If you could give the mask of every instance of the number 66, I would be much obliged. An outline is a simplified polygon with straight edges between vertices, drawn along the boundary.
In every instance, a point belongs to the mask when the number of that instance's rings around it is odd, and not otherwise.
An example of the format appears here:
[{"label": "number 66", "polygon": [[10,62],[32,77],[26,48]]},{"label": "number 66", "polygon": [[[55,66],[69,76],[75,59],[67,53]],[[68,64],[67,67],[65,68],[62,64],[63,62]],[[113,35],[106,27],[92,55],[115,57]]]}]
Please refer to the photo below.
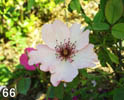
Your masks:
[{"label": "number 66", "polygon": [[3,96],[4,97],[8,97],[10,94],[10,97],[15,97],[16,93],[15,95],[15,88],[11,88],[8,92],[8,88],[4,88],[2,92]]}]

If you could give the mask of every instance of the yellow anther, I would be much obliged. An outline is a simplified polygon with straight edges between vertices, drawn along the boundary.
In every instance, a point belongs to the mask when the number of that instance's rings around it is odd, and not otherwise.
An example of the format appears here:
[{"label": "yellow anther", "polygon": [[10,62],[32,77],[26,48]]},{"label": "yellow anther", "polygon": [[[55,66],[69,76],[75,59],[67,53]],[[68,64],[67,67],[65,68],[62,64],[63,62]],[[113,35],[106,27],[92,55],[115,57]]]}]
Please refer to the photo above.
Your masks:
[{"label": "yellow anther", "polygon": [[68,55],[68,50],[66,49],[64,49],[63,53],[65,56]]}]

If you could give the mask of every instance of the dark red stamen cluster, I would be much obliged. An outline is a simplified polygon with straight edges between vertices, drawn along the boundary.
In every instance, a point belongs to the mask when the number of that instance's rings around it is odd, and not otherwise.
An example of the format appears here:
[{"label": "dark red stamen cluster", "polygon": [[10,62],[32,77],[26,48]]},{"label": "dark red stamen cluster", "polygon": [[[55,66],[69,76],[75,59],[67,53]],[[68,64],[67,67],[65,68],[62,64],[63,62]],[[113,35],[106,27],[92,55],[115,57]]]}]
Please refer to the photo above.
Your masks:
[{"label": "dark red stamen cluster", "polygon": [[76,46],[75,43],[71,43],[69,38],[67,42],[65,39],[63,44],[61,41],[59,45],[58,40],[57,42],[56,40],[57,44],[55,48],[56,52],[56,57],[62,61],[62,60],[66,60],[64,61],[68,60],[72,62],[73,60],[71,58],[76,55],[75,54],[76,49],[75,51]]}]

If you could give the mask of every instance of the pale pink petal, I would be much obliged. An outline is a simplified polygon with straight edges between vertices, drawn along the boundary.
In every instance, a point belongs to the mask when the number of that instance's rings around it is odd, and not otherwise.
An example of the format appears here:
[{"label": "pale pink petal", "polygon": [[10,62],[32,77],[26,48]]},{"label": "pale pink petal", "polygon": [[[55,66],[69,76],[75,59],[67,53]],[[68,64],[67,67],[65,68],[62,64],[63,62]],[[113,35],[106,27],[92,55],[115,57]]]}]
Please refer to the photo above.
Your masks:
[{"label": "pale pink petal", "polygon": [[56,74],[52,74],[50,80],[53,86],[56,86],[54,87],[58,86],[61,81],[61,80],[58,73]]},{"label": "pale pink petal", "polygon": [[53,67],[47,64],[43,64],[43,62],[40,66],[40,70],[44,71],[45,72],[49,71],[50,69],[50,67]]},{"label": "pale pink petal", "polygon": [[42,38],[44,41],[49,47],[54,49],[57,43],[58,41],[58,43],[63,42],[64,42],[64,38],[65,39],[67,40],[70,36],[70,32],[68,28],[65,24],[58,20],[56,20],[56,22],[55,20],[53,24],[47,24],[43,25],[42,30]]},{"label": "pale pink petal", "polygon": [[55,22],[54,20],[53,27],[53,28],[56,34],[56,38],[58,41],[59,42],[64,42],[65,38],[67,40],[69,37],[70,39],[70,33],[69,29],[66,24],[65,24],[62,22],[58,20],[56,20]]},{"label": "pale pink petal", "polygon": [[32,50],[29,54],[29,62],[28,60],[29,65],[38,64],[36,63],[46,64],[50,66],[54,65],[57,61],[55,53],[56,52],[48,47],[49,46],[43,45],[38,45],[37,48],[37,50],[33,51]]},{"label": "pale pink petal", "polygon": [[91,67],[96,65],[94,63],[98,61],[97,56],[93,50],[94,46],[91,44],[90,44],[88,45],[84,48],[82,49],[78,52],[77,52],[73,58],[74,62],[73,60],[72,65],[80,69],[80,68]]},{"label": "pale pink petal", "polygon": [[89,40],[89,35],[90,31],[88,30],[84,31],[84,27],[82,30],[81,28],[81,24],[73,24],[71,28],[70,27],[71,37],[70,39],[72,43],[73,41],[73,43],[76,42],[76,49],[80,50],[81,49],[85,47],[87,44],[88,46]]},{"label": "pale pink petal", "polygon": [[56,86],[62,81],[66,82],[70,82],[78,75],[78,71],[77,68],[74,67],[68,62],[63,61],[61,62],[54,67],[51,68],[54,68],[49,70],[52,72],[51,79],[51,83],[55,86]]},{"label": "pale pink petal", "polygon": [[46,44],[47,45],[51,48],[54,48],[56,45],[56,33],[53,31],[52,24],[46,24],[42,26],[42,38],[43,40]]}]

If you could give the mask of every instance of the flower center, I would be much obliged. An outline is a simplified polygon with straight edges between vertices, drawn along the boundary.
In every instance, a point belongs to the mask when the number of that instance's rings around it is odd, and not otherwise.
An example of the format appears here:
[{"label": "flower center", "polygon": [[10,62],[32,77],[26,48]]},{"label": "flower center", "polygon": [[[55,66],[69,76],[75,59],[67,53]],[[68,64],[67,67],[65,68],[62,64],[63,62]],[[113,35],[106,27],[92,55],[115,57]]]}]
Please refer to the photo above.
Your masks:
[{"label": "flower center", "polygon": [[75,50],[76,46],[75,43],[71,43],[69,38],[67,42],[65,39],[64,43],[60,42],[59,44],[57,41],[57,44],[55,48],[56,52],[56,58],[60,59],[62,62],[63,60],[67,61],[67,60],[72,62],[72,60],[73,62],[72,57],[76,55],[75,54],[76,48]]},{"label": "flower center", "polygon": [[71,50],[67,48],[62,48],[61,51],[58,52],[60,56],[64,57],[65,59],[69,57],[71,53]]},{"label": "flower center", "polygon": [[64,56],[67,56],[69,52],[67,51],[69,50],[65,49],[63,51]]}]

